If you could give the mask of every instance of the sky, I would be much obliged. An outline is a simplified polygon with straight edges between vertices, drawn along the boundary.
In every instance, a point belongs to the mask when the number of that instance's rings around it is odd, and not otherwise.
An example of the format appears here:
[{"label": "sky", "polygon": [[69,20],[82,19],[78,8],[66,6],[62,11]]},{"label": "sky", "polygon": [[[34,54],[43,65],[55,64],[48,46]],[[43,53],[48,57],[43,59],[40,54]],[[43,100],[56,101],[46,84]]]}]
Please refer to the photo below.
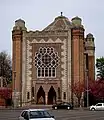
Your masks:
[{"label": "sky", "polygon": [[72,18],[76,16],[79,16],[82,20],[83,24],[85,28],[85,35],[89,33],[91,33],[94,35],[95,41],[95,52],[96,58],[104,56],[104,51],[103,53],[104,48],[104,44],[103,40],[104,36],[104,0],[0,0],[0,13],[1,11],[0,18],[0,52],[3,51],[7,51],[8,54],[12,55],[12,29],[15,23],[15,20],[20,19],[20,18],[24,20],[25,20],[27,29],[30,30],[41,30],[43,29],[52,22],[54,21],[55,17],[60,16],[60,12],[63,12],[63,15],[67,17],[71,21]]}]

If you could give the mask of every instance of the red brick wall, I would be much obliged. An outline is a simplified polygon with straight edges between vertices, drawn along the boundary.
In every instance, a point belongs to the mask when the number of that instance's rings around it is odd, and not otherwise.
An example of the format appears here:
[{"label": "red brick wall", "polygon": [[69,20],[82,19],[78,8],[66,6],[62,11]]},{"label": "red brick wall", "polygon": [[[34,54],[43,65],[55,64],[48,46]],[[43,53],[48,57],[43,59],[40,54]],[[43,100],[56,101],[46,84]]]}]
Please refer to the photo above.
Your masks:
[{"label": "red brick wall", "polygon": [[95,61],[94,56],[88,56],[88,64],[89,74],[88,72],[89,76],[89,80],[93,81],[94,79],[95,81],[95,75],[94,77],[95,73],[95,68],[94,64],[95,66]]},{"label": "red brick wall", "polygon": [[83,38],[84,40],[84,30],[79,28],[80,29],[73,29],[72,32],[72,37],[73,35],[72,40],[72,68],[73,74],[72,72],[73,80],[75,83],[76,81],[79,82],[84,82],[84,43],[83,45],[84,41]]},{"label": "red brick wall", "polygon": [[[21,80],[22,70],[21,71],[22,64],[21,66],[22,62],[21,64],[22,60],[21,62],[22,56],[21,54],[23,53],[21,53],[22,49],[22,32],[18,30],[12,32],[13,47],[13,53],[12,57],[13,55],[12,61],[13,59],[12,71],[13,71],[12,75],[13,75],[12,77],[13,81],[13,91],[14,89],[14,79],[15,79],[15,86],[16,91],[18,91],[19,93],[20,89]],[[15,70],[16,72],[15,78],[14,77],[14,72]]]}]

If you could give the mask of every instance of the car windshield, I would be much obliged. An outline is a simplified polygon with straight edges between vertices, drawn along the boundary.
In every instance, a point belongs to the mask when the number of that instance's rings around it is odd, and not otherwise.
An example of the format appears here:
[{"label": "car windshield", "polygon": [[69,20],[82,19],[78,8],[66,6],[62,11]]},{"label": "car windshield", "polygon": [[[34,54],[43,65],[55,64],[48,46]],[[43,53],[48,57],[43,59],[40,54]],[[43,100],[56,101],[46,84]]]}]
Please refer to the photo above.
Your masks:
[{"label": "car windshield", "polygon": [[50,118],[51,117],[49,113],[46,111],[31,111],[29,112],[30,116],[29,114],[30,118]]}]

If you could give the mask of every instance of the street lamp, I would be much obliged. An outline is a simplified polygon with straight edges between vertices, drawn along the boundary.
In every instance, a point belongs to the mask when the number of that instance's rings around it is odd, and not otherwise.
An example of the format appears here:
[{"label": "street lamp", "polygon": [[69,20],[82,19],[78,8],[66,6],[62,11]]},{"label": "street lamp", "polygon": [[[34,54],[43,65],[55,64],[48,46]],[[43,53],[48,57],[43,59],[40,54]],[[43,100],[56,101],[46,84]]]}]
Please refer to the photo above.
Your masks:
[{"label": "street lamp", "polygon": [[86,87],[87,91],[86,89],[87,95],[87,107],[89,107],[89,87],[88,74],[88,68],[86,71]]}]

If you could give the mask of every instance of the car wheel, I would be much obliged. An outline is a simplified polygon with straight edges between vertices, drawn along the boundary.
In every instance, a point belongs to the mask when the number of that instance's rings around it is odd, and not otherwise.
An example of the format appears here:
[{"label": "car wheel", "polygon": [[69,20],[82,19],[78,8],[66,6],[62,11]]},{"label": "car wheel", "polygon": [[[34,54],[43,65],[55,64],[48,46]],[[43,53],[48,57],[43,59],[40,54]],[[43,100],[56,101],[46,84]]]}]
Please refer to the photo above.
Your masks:
[{"label": "car wheel", "polygon": [[95,108],[90,109],[93,111],[95,111]]},{"label": "car wheel", "polygon": [[68,111],[70,108],[71,107],[67,107]]}]

